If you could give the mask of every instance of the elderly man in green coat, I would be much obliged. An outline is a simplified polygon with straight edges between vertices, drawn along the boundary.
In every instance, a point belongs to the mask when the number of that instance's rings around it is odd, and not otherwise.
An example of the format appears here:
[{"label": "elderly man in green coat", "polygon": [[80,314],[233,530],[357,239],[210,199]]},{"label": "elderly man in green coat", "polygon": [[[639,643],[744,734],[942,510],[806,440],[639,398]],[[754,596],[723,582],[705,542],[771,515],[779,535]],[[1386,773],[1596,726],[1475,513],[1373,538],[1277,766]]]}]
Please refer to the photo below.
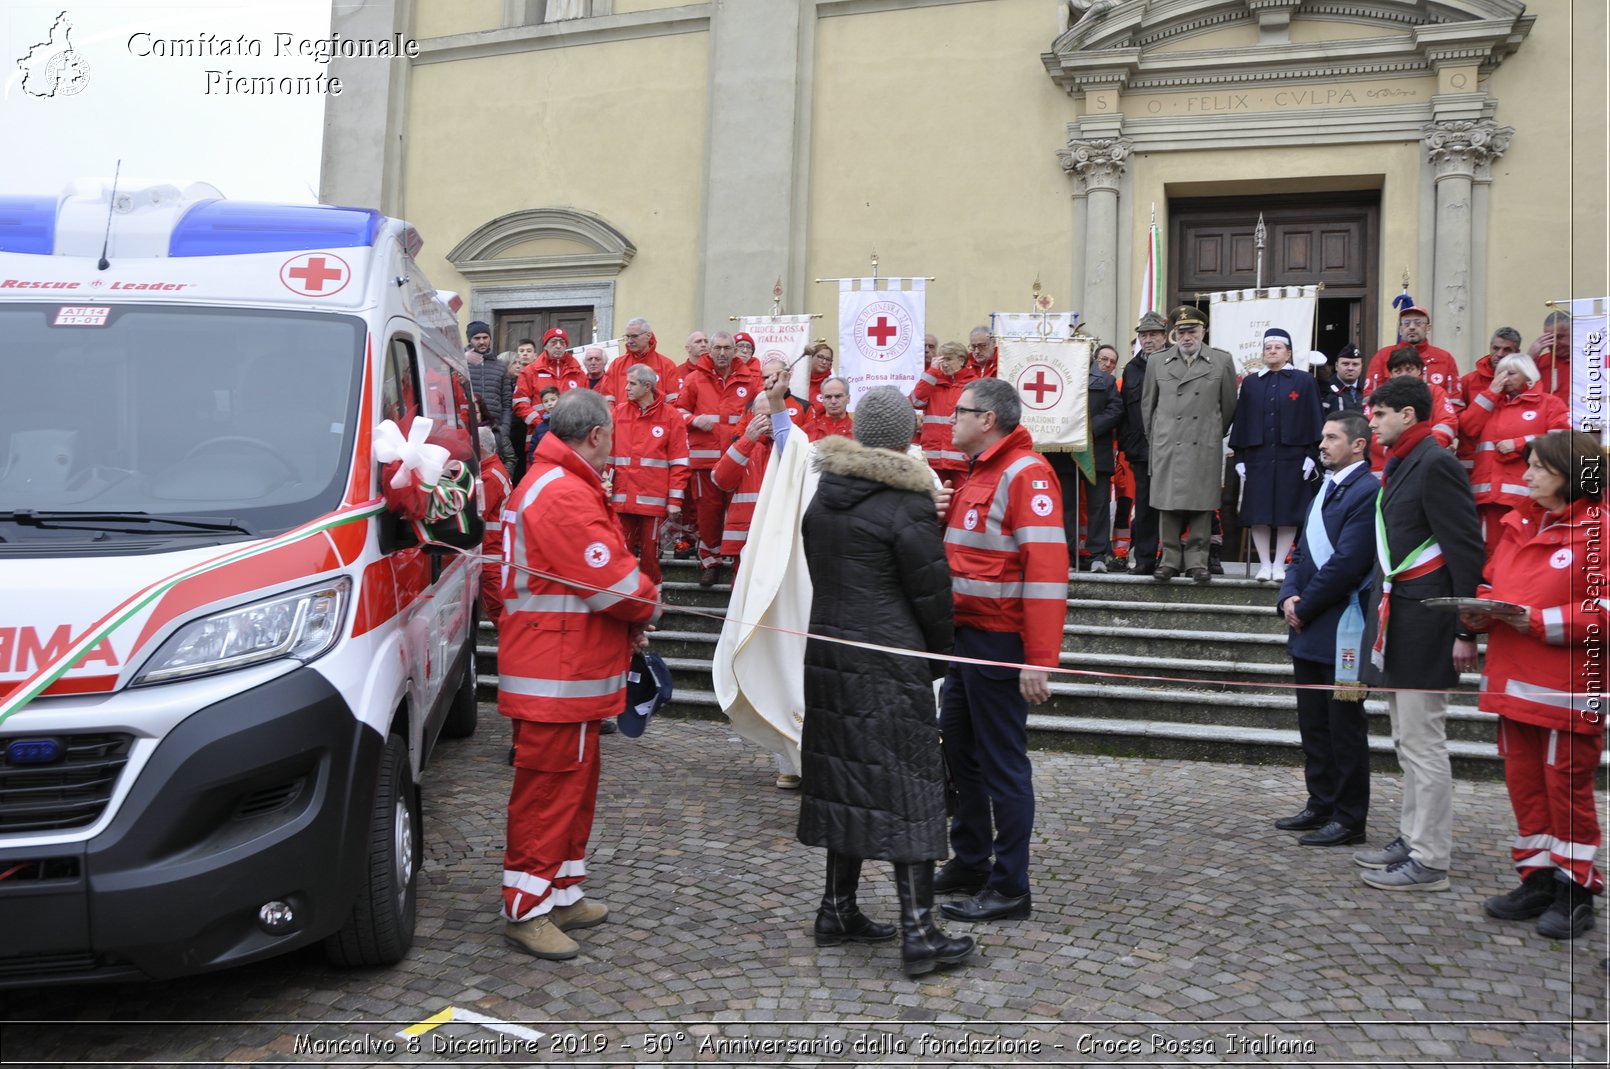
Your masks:
[{"label": "elderly man in green coat", "polygon": [[[1230,353],[1205,345],[1206,320],[1197,308],[1182,305],[1170,316],[1176,343],[1151,357],[1142,397],[1142,418],[1150,446],[1150,504],[1158,513],[1162,558],[1153,579],[1166,582],[1184,571],[1197,583],[1209,583],[1208,552],[1211,517],[1221,498],[1224,461],[1223,438],[1230,428],[1237,401],[1236,367]],[[1189,535],[1182,552],[1181,534],[1188,529]]]}]

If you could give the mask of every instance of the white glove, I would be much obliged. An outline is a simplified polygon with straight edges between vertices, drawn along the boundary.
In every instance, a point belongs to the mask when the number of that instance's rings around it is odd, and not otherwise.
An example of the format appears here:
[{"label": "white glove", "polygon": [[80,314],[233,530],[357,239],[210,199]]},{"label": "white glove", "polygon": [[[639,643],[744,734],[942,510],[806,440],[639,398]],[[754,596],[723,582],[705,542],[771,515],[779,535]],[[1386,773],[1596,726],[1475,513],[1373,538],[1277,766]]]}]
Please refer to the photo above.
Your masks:
[{"label": "white glove", "polygon": [[1238,463],[1235,465],[1234,469],[1238,477],[1244,480],[1246,476],[1246,467],[1244,463]]},{"label": "white glove", "polygon": [[1303,475],[1305,479],[1309,478],[1314,472],[1316,466],[1313,457],[1305,457],[1303,464]]}]

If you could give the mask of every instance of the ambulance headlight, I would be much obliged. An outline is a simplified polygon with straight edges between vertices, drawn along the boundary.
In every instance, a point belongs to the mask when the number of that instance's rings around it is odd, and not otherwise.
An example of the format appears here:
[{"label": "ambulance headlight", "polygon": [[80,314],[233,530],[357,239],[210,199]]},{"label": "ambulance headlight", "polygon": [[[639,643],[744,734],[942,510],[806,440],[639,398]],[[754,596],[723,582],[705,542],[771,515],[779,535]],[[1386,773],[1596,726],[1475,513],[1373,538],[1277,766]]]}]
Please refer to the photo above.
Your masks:
[{"label": "ambulance headlight", "polygon": [[133,680],[133,685],[163,682],[222,672],[282,658],[293,658],[306,663],[328,652],[340,638],[351,587],[350,578],[342,577],[322,584],[241,606],[190,622],[169,638]]}]

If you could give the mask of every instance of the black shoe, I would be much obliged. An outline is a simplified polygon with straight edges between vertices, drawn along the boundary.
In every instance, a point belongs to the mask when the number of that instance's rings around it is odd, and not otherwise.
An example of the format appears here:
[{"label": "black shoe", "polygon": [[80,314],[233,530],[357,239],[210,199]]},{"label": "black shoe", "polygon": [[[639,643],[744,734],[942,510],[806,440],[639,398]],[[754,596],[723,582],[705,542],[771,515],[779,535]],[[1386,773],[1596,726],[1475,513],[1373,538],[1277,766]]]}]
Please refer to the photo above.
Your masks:
[{"label": "black shoe", "polygon": [[1158,567],[1157,561],[1154,557],[1153,559],[1143,561],[1139,560],[1132,562],[1130,570],[1134,575],[1153,575]]},{"label": "black shoe", "polygon": [[1539,917],[1552,905],[1556,892],[1552,869],[1536,869],[1525,877],[1521,884],[1505,895],[1490,897],[1484,901],[1484,910],[1488,916],[1502,920],[1525,920]]},{"label": "black shoe", "polygon": [[1316,812],[1311,808],[1306,807],[1301,812],[1292,816],[1278,819],[1273,823],[1277,829],[1285,831],[1301,831],[1321,828],[1329,822],[1329,815]]},{"label": "black shoe", "polygon": [[1299,845],[1325,847],[1361,844],[1365,839],[1365,831],[1361,828],[1353,828],[1336,821],[1330,821],[1318,829],[1302,836],[1298,840]]},{"label": "black shoe", "polygon": [[1016,897],[1006,896],[994,889],[987,887],[976,895],[958,902],[946,903],[941,906],[941,913],[953,919],[968,921],[981,921],[1028,918],[1031,911],[1031,898],[1029,893]]},{"label": "black shoe", "polygon": [[599,722],[599,735],[608,735],[617,733],[618,729],[616,722],[613,718],[608,718]]},{"label": "black shoe", "polygon": [[934,884],[934,870],[931,862],[894,863],[895,880],[901,908],[900,917],[902,933],[902,963],[907,976],[923,975],[942,965],[956,964],[970,956],[977,947],[972,937],[949,937],[935,924],[932,915]]},{"label": "black shoe", "polygon": [[816,917],[813,934],[817,946],[836,946],[846,942],[877,943],[890,941],[898,934],[894,926],[874,922],[859,910],[856,897],[862,865],[861,859],[827,851],[827,887]]},{"label": "black shoe", "polygon": [[719,575],[719,566],[701,569],[698,580],[699,586],[703,588],[713,587],[717,582]]},{"label": "black shoe", "polygon": [[1208,567],[1197,566],[1189,569],[1188,574],[1192,581],[1202,585],[1210,582],[1212,573]]},{"label": "black shoe", "polygon": [[1595,924],[1592,893],[1573,881],[1561,881],[1556,879],[1557,886],[1553,902],[1539,918],[1536,927],[1538,934],[1550,939],[1565,940],[1575,939],[1593,928]]},{"label": "black shoe", "polygon": [[1175,578],[1180,574],[1179,569],[1168,565],[1158,565],[1151,574],[1155,581],[1163,582],[1167,582]]},{"label": "black shoe", "polygon": [[1213,575],[1225,575],[1222,561],[1222,548],[1219,546],[1214,546],[1210,545],[1207,569]]},{"label": "black shoe", "polygon": [[978,893],[985,885],[989,872],[988,866],[976,868],[966,865],[956,858],[952,858],[939,868],[932,881],[935,894],[947,894],[972,895]]}]

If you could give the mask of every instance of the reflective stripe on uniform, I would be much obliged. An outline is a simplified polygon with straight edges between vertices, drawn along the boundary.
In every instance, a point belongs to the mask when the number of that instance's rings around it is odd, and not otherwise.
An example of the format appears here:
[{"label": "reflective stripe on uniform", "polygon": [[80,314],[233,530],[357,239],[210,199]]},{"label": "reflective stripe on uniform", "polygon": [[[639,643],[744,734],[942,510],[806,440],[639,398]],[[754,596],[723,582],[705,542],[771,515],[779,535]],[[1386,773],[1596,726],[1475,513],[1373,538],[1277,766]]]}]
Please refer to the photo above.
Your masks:
[{"label": "reflective stripe on uniform", "polygon": [[730,503],[736,504],[757,502],[760,495],[758,492],[750,492],[746,493],[734,493],[730,498]]},{"label": "reflective stripe on uniform", "polygon": [[691,459],[719,459],[722,453],[718,450],[713,450],[691,449],[689,455]]},{"label": "reflective stripe on uniform", "polygon": [[635,504],[654,506],[663,506],[667,504],[667,499],[663,497],[653,497],[641,495],[637,495],[635,499]]},{"label": "reflective stripe on uniform", "polygon": [[644,468],[668,469],[672,465],[670,461],[664,459],[648,457],[636,457],[637,465]]},{"label": "reflective stripe on uniform", "polygon": [[603,591],[585,595],[583,599],[593,611],[603,611],[624,600],[626,596],[634,594],[641,582],[641,573],[639,567],[634,567],[626,576]]},{"label": "reflective stripe on uniform", "polygon": [[952,580],[953,593],[958,594],[992,598],[1013,599],[1046,599],[1067,600],[1067,588],[1065,584],[1015,582],[1003,583],[957,577]]},{"label": "reflective stripe on uniform", "polygon": [[1010,553],[1016,549],[1016,544],[1011,536],[993,534],[983,531],[970,531],[956,527],[947,527],[944,540],[947,544],[951,544],[999,552]]},{"label": "reflective stripe on uniform", "polygon": [[583,698],[606,697],[626,686],[627,676],[624,671],[608,677],[595,679],[562,680],[534,677],[516,676],[500,671],[499,678],[499,689],[518,696],[545,698]]},{"label": "reflective stripe on uniform", "polygon": [[924,425],[933,424],[951,424],[953,421],[953,417],[948,415],[924,415],[922,421]]},{"label": "reflective stripe on uniform", "polygon": [[1514,679],[1506,681],[1504,694],[1539,704],[1581,712],[1594,711],[1592,704],[1598,696],[1587,694],[1576,694],[1539,686]]},{"label": "reflective stripe on uniform", "polygon": [[985,525],[986,532],[1002,533],[1010,498],[1010,487],[1016,476],[1026,468],[1035,464],[1040,458],[1032,455],[1021,457],[1006,468],[1002,475],[995,491]]},{"label": "reflective stripe on uniform", "polygon": [[1540,613],[1543,626],[1545,642],[1552,645],[1565,645],[1565,627],[1564,615],[1560,606],[1543,608]]},{"label": "reflective stripe on uniform", "polygon": [[1490,412],[1495,410],[1495,400],[1482,393],[1475,398],[1475,403],[1479,405]]},{"label": "reflective stripe on uniform", "polygon": [[[520,562],[527,562],[530,558],[527,550],[525,525],[518,521],[520,516],[533,506],[543,491],[554,482],[564,476],[565,469],[557,465],[536,481],[526,493],[516,509],[512,510],[515,522],[505,527],[506,533],[511,525],[514,531],[512,556],[506,553],[505,559]],[[517,584],[523,579],[526,591],[530,591],[534,577],[521,572]]]}]

